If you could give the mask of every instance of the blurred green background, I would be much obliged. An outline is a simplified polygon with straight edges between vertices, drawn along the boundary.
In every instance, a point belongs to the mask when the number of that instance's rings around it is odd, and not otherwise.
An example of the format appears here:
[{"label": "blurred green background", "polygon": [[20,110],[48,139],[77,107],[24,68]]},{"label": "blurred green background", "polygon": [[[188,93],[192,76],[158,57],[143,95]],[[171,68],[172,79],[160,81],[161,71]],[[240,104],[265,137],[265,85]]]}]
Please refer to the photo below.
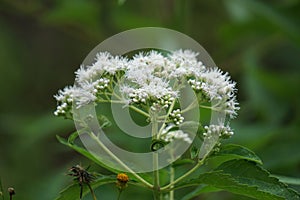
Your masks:
[{"label": "blurred green background", "polygon": [[[266,1],[250,0],[212,0],[208,1],[190,0],[156,0],[150,1],[134,0],[0,0],[0,92],[0,175],[5,189],[12,185],[16,190],[15,200],[52,200],[58,195],[59,191],[72,182],[70,177],[65,176],[68,167],[80,163],[86,166],[91,162],[57,142],[55,135],[68,136],[74,129],[73,123],[56,117],[52,114],[56,105],[53,95],[64,86],[73,84],[75,71],[92,48],[108,37],[125,30],[145,26],[156,26],[174,29],[186,34],[198,41],[209,53],[220,68],[229,72],[238,84],[238,97],[241,108],[238,118],[232,122],[236,134],[229,142],[245,145],[253,150],[263,159],[265,168],[276,174],[290,176],[300,177],[300,40],[300,0],[270,0]],[[114,199],[116,194],[115,185],[108,185],[97,191],[101,199]],[[200,199],[247,199],[239,196],[235,196],[225,193],[205,195]],[[136,197],[144,192],[129,188],[123,199],[137,199],[132,196],[137,191]],[[146,193],[150,200],[151,193]],[[113,198],[108,194],[113,193]]]}]

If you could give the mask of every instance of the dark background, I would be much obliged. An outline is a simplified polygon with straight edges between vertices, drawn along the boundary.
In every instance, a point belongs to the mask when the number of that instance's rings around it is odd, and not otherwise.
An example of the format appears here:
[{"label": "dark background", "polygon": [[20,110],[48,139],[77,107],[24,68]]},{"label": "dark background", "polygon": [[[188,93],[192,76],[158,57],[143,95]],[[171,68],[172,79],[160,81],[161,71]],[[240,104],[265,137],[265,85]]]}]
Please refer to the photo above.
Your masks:
[{"label": "dark background", "polygon": [[[220,68],[229,72],[238,85],[238,97],[241,108],[238,118],[231,122],[236,134],[229,142],[245,145],[253,150],[263,159],[265,168],[276,174],[289,176],[300,177],[300,73],[300,0],[270,0],[266,1],[250,0],[212,0],[208,1],[186,0],[155,0],[151,1],[135,0],[120,1],[112,0],[0,0],[0,175],[5,191],[7,187],[12,186],[17,190],[16,200],[50,200],[55,198],[61,189],[72,182],[70,177],[65,176],[68,167],[80,163],[88,165],[89,161],[57,142],[55,135],[68,136],[74,129],[73,123],[56,117],[52,114],[56,106],[53,96],[58,90],[66,85],[73,85],[74,73],[90,50],[105,39],[124,30],[146,26],[156,26],[174,29],[190,36],[200,43],[209,53]],[[201,199],[248,199],[226,193],[204,195]],[[113,185],[108,187],[107,193],[116,192]],[[105,198],[105,189],[97,192]],[[128,195],[137,191],[128,189]]]}]

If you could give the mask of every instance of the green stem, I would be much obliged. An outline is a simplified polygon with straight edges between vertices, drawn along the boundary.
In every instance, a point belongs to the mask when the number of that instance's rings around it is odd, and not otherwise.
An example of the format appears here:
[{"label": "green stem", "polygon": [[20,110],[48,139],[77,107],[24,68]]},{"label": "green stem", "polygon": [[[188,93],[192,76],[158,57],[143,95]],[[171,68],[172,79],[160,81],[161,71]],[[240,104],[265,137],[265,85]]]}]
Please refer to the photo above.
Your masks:
[{"label": "green stem", "polygon": [[195,171],[202,165],[203,165],[205,159],[201,159],[203,160],[198,161],[198,163],[191,169],[183,175],[178,178],[172,182],[171,182],[167,185],[161,188],[161,191],[167,190],[173,187],[174,185],[182,180],[191,174]]},{"label": "green stem", "polygon": [[166,124],[168,117],[172,111],[175,105],[175,100],[174,100],[169,108],[163,123],[158,133],[158,139],[161,134],[166,125]]},{"label": "green stem", "polygon": [[[148,113],[142,110],[137,108],[134,106],[131,105],[128,107],[139,113],[147,117],[150,117]],[[113,95],[118,99],[121,101],[113,100],[109,100],[108,98],[108,102],[115,103],[124,103],[125,105],[125,102],[121,97],[114,93],[111,95]]]},{"label": "green stem", "polygon": [[190,105],[188,105],[185,109],[181,110],[181,113],[184,113],[194,108],[197,104],[196,105],[197,101],[198,100],[194,100]]},{"label": "green stem", "polygon": [[129,167],[124,163],[115,155],[108,149],[107,148],[99,139],[96,135],[91,132],[89,134],[92,138],[93,139],[97,142],[98,145],[102,147],[107,154],[117,162],[135,177],[140,181],[146,186],[150,188],[153,188],[153,185],[149,183],[141,177]]},{"label": "green stem", "polygon": [[96,197],[96,196],[92,188],[89,184],[87,184],[90,190],[91,194],[93,198],[93,200],[97,200]]},{"label": "green stem", "polygon": [[[160,200],[160,185],[159,174],[159,170],[157,169],[158,170],[154,170],[153,174],[154,178],[153,189],[154,199],[156,200]],[[154,153],[154,164],[153,162],[154,167],[158,168],[158,154],[156,153]]]},{"label": "green stem", "polygon": [[120,200],[121,194],[123,190],[121,189],[120,188],[119,193],[117,199],[118,200]]},{"label": "green stem", "polygon": [[125,104],[125,102],[124,101],[110,100],[98,100],[99,103],[112,103],[121,104]]},{"label": "green stem", "polygon": [[223,110],[222,109],[218,109],[214,107],[209,106],[199,105],[199,107],[203,108],[208,109],[219,112]]},{"label": "green stem", "polygon": [[[174,182],[175,176],[175,171],[174,167],[170,166],[170,183]],[[173,184],[170,188],[169,196],[169,200],[174,200],[174,189],[173,191],[174,186]]]},{"label": "green stem", "polygon": [[[154,168],[153,175],[153,191],[154,199],[156,200],[160,200],[160,186],[159,173],[158,166],[159,168],[158,157],[158,153],[156,152],[154,152],[153,157],[153,170]],[[158,139],[158,133],[157,135],[158,129],[157,113],[153,113],[155,112],[151,113],[152,131],[152,139]]]},{"label": "green stem", "polygon": [[139,113],[147,117],[150,117],[148,113],[144,112],[144,111],[139,109],[134,106],[130,106],[128,107]]}]

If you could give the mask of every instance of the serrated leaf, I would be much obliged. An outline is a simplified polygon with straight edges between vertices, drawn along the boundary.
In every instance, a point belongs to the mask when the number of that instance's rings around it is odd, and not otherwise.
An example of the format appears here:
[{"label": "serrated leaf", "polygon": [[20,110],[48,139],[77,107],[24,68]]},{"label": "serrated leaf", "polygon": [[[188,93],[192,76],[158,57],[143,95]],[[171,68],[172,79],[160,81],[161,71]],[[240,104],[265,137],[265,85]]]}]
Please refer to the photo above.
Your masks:
[{"label": "serrated leaf", "polygon": [[[78,183],[74,183],[66,188],[62,191],[60,193],[59,197],[56,198],[56,200],[71,200],[69,199],[76,200],[80,200],[80,187]],[[116,181],[116,177],[108,176],[104,176],[97,179],[90,184],[93,190],[97,188],[102,185],[112,183]],[[84,184],[83,186],[83,190],[82,197],[86,196],[90,191],[87,185]]]},{"label": "serrated leaf", "polygon": [[200,194],[207,193],[222,191],[222,189],[220,189],[207,185],[203,185],[205,184],[198,186],[194,191],[190,192],[186,195],[184,197],[183,196],[181,200],[189,200],[200,195]]},{"label": "serrated leaf", "polygon": [[300,198],[299,194],[295,191],[291,189],[285,184],[281,182],[275,177],[271,177],[269,172],[264,169],[256,163],[245,160],[232,160],[226,162],[219,166],[216,170],[202,174],[196,179],[192,179],[181,184],[176,186],[176,188],[185,187],[195,185],[204,184],[220,189],[228,191],[234,193],[258,199],[269,200],[276,200],[291,199],[295,200]]},{"label": "serrated leaf", "polygon": [[292,185],[300,185],[300,178],[290,177],[278,175],[272,175],[277,178],[278,178],[281,182]]},{"label": "serrated leaf", "polygon": [[209,157],[209,160],[213,161],[216,165],[219,165],[224,162],[235,159],[242,159],[252,161],[262,165],[262,162],[260,158],[252,151],[245,147],[239,145],[233,144],[226,144],[228,145],[223,145],[221,146],[219,151],[217,152],[216,152]]}]

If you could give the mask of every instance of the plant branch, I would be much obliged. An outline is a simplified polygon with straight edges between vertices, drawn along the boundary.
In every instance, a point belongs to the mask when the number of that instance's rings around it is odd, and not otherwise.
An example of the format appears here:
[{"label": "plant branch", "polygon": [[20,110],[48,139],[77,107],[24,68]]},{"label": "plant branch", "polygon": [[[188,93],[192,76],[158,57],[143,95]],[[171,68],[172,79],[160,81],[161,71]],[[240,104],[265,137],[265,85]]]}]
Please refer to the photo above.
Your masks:
[{"label": "plant branch", "polygon": [[202,165],[203,165],[204,161],[204,159],[200,160],[199,160],[197,164],[191,169],[183,175],[178,178],[172,182],[171,182],[167,185],[161,188],[161,192],[162,191],[169,189],[175,185],[177,183],[184,179],[195,171]]},{"label": "plant branch", "polygon": [[94,133],[90,132],[89,133],[89,134],[97,143],[98,144],[103,148],[106,153],[107,153],[117,162],[135,177],[140,181],[146,186],[150,188],[153,188],[153,185],[149,183],[140,176],[124,163],[105,146]]}]

